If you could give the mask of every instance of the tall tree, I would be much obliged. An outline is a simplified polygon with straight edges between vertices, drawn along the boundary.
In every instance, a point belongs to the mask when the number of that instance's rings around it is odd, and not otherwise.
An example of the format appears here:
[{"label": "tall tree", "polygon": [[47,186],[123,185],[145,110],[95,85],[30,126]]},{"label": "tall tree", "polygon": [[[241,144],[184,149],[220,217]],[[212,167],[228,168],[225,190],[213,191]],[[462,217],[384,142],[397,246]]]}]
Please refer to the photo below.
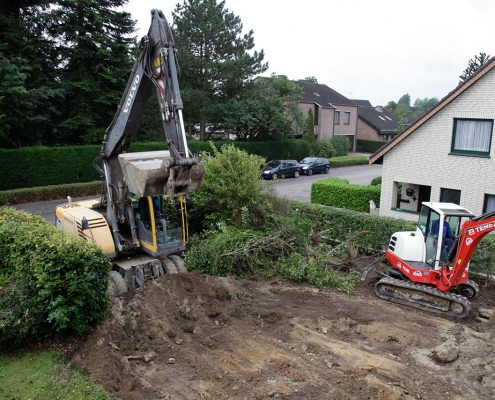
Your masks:
[{"label": "tall tree", "polygon": [[0,146],[6,148],[13,148],[22,146],[42,144],[49,144],[58,113],[61,108],[64,92],[56,72],[58,60],[52,53],[53,44],[46,34],[44,16],[44,12],[48,7],[48,1],[8,1],[0,3],[0,105],[2,117],[0,121]]},{"label": "tall tree", "polygon": [[296,124],[302,125],[303,115],[298,106],[299,102],[302,97],[302,88],[286,78],[273,75],[269,78],[262,78],[246,85],[244,92],[239,96],[232,98],[226,103],[219,105],[219,112],[223,117],[217,129],[234,133],[239,140],[282,140],[289,134],[294,132]]},{"label": "tall tree", "polygon": [[127,82],[132,66],[131,46],[135,43],[135,39],[128,36],[135,31],[134,24],[129,13],[113,10],[127,3],[127,0],[59,0],[56,7],[50,10],[50,27],[49,32],[56,41],[57,49],[62,65],[60,77],[68,93],[64,110],[64,117],[58,127],[60,140],[64,143],[99,143],[103,137],[103,133],[112,120]]},{"label": "tall tree", "polygon": [[412,106],[410,104],[411,101],[409,93],[407,93],[400,98],[397,103],[399,105],[406,105],[408,107]]},{"label": "tall tree", "polygon": [[459,77],[460,79],[459,84],[463,83],[466,80],[476,72],[483,65],[489,60],[490,56],[485,53],[481,52],[480,51],[479,55],[475,55],[474,59],[470,59],[468,62],[468,66],[467,67]]},{"label": "tall tree", "polygon": [[308,116],[305,121],[304,129],[302,138],[310,144],[310,152],[312,156],[314,153],[315,134],[314,129],[314,116],[312,108],[311,107],[308,111]]},{"label": "tall tree", "polygon": [[174,22],[173,31],[181,65],[182,75],[181,88],[183,93],[185,122],[191,131],[193,125],[200,124],[200,139],[204,141],[207,123],[218,123],[222,116],[217,113],[217,106],[242,93],[246,83],[250,81],[254,75],[264,72],[268,68],[268,64],[263,64],[264,51],[248,53],[255,47],[252,29],[246,34],[242,35],[243,26],[240,18],[225,8],[225,1],[209,0],[184,0],[183,4],[177,4],[172,14]]}]

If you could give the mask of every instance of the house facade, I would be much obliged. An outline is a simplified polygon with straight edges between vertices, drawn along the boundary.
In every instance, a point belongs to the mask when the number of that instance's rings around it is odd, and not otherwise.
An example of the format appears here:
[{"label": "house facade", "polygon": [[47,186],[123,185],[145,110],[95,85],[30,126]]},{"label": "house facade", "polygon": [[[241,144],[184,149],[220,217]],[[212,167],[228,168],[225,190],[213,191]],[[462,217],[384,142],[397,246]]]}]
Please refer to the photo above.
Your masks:
[{"label": "house facade", "polygon": [[[317,140],[331,139],[335,135],[347,136],[351,144],[351,151],[356,152],[358,116],[358,106],[354,102],[327,86],[322,84],[313,83],[303,80],[299,80],[294,82],[303,88],[303,96],[299,106],[306,117],[310,108],[312,109],[314,117],[314,128],[317,135]],[[302,134],[302,127],[296,127],[296,134]]]},{"label": "house facade", "polygon": [[358,106],[357,137],[359,139],[383,141],[390,141],[395,135],[400,123],[400,118],[398,117],[390,110],[381,106],[372,106],[370,102],[366,100],[353,100]]},{"label": "house facade", "polygon": [[470,78],[458,86],[425,114],[371,156],[369,163],[383,163],[381,196],[379,215],[406,219],[416,221],[423,201],[448,202],[459,204],[476,215],[495,209],[495,147],[493,131],[493,123],[495,118],[495,58],[492,58]]}]

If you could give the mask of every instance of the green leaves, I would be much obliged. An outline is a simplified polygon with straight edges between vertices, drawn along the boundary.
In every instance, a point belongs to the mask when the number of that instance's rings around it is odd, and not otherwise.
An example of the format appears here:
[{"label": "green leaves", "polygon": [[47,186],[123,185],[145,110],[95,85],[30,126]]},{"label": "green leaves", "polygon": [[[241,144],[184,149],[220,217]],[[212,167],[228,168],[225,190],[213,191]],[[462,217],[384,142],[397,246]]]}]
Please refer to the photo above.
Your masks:
[{"label": "green leaves", "polygon": [[107,289],[110,264],[108,258],[97,246],[66,234],[45,222],[42,218],[8,208],[0,208],[0,277],[2,296],[0,296],[0,347],[12,343],[20,343],[37,337],[33,335],[46,335],[65,330],[70,330],[79,333],[87,332],[93,323],[100,321],[106,314],[108,302]]}]

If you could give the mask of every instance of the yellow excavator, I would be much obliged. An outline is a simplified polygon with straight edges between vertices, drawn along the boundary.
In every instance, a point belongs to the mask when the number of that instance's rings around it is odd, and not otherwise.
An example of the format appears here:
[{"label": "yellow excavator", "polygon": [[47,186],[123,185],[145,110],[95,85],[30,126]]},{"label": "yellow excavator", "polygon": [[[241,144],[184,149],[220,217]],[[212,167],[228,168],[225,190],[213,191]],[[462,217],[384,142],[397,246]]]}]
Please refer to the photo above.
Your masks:
[{"label": "yellow excavator", "polygon": [[[113,268],[109,276],[109,295],[114,296],[120,295],[128,289],[142,286],[146,280],[155,278],[165,273],[187,272],[183,261],[178,254],[185,249],[188,240],[187,219],[187,199],[189,194],[201,186],[204,175],[204,168],[192,154],[187,144],[182,115],[183,106],[179,85],[179,69],[172,32],[162,12],[155,9],[151,11],[152,21],[148,34],[140,42],[139,52],[126,88],[115,116],[106,132],[101,151],[93,163],[102,176],[101,198],[75,202],[68,198],[68,203],[58,206],[56,210],[56,227],[100,246],[112,260]],[[156,91],[168,150],[136,153],[126,153],[136,135],[148,100],[154,87]],[[172,202],[179,216],[174,224],[170,211]]]}]

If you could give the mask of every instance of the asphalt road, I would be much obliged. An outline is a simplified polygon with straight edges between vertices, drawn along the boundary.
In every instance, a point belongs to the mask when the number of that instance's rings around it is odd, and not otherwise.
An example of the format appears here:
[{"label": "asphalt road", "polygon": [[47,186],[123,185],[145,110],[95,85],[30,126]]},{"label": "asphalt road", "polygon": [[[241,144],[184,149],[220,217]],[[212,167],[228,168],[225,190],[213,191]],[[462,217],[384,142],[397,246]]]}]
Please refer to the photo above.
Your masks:
[{"label": "asphalt road", "polygon": [[[363,165],[357,166],[336,168],[330,169],[329,174],[316,174],[312,176],[301,175],[299,178],[288,178],[274,182],[273,187],[278,196],[300,201],[309,202],[312,183],[317,180],[324,179],[330,176],[348,179],[347,180],[352,184],[369,185],[372,179],[382,175],[382,165]],[[59,205],[67,202],[65,199],[51,201],[23,204],[13,206],[14,208],[28,212],[32,214],[40,215],[50,223],[55,224],[55,208]],[[95,197],[86,197],[84,198],[74,198],[73,201],[93,198]]]},{"label": "asphalt road", "polygon": [[382,175],[382,165],[372,165],[361,165],[357,166],[336,168],[330,169],[329,174],[317,174],[310,176],[302,175],[298,178],[287,178],[276,182],[273,186],[278,196],[300,201],[310,202],[311,185],[315,181],[326,178],[331,176],[346,179],[352,184],[369,185],[374,178]]}]

